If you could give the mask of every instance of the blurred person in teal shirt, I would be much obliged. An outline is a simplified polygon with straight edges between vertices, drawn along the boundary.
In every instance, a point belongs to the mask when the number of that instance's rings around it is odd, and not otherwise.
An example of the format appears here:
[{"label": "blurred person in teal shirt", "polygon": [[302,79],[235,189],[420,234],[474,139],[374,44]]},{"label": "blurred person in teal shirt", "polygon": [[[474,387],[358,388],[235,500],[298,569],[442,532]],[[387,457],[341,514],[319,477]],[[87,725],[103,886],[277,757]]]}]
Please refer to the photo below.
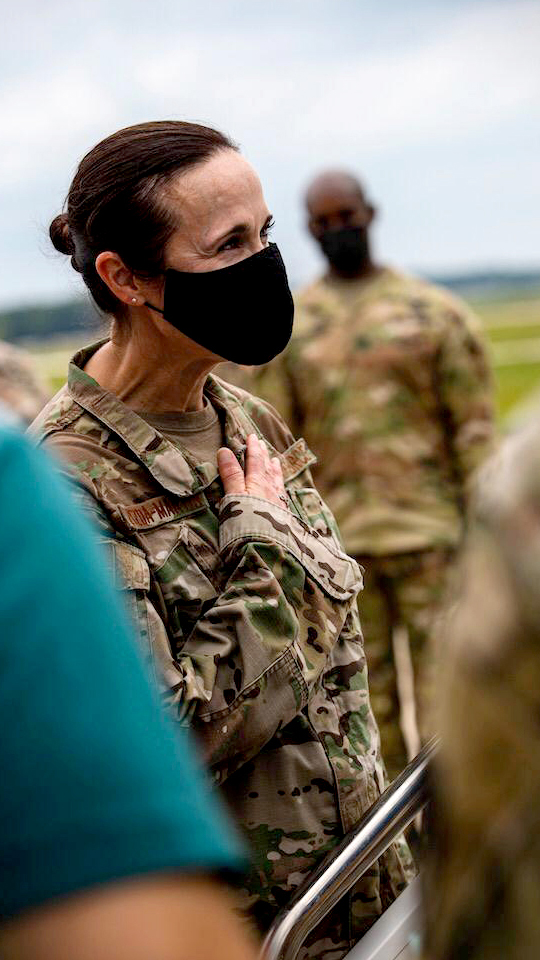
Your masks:
[{"label": "blurred person in teal shirt", "polygon": [[0,727],[0,765],[3,781],[0,797],[0,954],[4,960],[140,960],[213,960],[218,939],[220,960],[253,960],[254,951],[232,909],[233,896],[225,887],[244,868],[243,852],[217,800],[209,796],[188,744],[163,716],[140,659],[127,622],[86,523],[74,505],[68,485],[0,412]]}]

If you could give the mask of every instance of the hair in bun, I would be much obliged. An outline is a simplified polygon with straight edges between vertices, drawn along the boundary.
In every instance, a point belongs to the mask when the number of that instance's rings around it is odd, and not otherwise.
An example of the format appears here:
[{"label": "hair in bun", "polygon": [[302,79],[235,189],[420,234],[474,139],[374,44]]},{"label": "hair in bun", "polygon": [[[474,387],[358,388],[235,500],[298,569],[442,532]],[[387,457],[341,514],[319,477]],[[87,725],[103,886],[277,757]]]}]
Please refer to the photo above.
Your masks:
[{"label": "hair in bun", "polygon": [[163,198],[163,186],[176,174],[208,158],[219,149],[238,149],[229,138],[212,128],[180,121],[159,121],[140,124],[120,130],[95,146],[81,161],[70,188],[67,200],[67,212],[55,217],[50,226],[50,238],[56,250],[71,257],[71,264],[81,275],[99,309],[117,316],[123,313],[123,305],[99,276],[94,266],[100,252],[107,250],[115,251],[135,275],[147,278],[162,275],[164,268],[164,248],[178,221],[178,212],[169,208]]},{"label": "hair in bun", "polygon": [[68,220],[68,216],[65,212],[54,218],[50,225],[49,232],[50,238],[56,250],[63,254],[73,256],[75,252],[75,247],[71,235]]}]

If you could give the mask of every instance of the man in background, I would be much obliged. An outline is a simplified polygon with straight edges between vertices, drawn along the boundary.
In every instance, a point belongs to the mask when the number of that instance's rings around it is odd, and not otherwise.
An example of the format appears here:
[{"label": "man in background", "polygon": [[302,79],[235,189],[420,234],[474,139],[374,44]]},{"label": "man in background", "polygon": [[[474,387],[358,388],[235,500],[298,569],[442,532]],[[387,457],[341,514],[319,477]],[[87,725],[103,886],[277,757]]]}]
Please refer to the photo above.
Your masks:
[{"label": "man in background", "polygon": [[382,752],[392,779],[419,748],[425,722],[428,674],[423,665],[428,639],[446,584],[449,567],[461,537],[471,474],[491,447],[493,434],[492,389],[488,365],[477,322],[465,305],[443,290],[374,261],[369,234],[376,213],[355,176],[339,171],[323,173],[310,184],[306,198],[309,230],[327,260],[327,273],[297,295],[295,328],[290,346],[273,364],[251,374],[250,389],[275,404],[297,437],[303,436],[319,460],[314,472],[317,486],[336,516],[347,549],[365,568],[365,589],[359,601],[368,664],[371,699],[381,732]]}]

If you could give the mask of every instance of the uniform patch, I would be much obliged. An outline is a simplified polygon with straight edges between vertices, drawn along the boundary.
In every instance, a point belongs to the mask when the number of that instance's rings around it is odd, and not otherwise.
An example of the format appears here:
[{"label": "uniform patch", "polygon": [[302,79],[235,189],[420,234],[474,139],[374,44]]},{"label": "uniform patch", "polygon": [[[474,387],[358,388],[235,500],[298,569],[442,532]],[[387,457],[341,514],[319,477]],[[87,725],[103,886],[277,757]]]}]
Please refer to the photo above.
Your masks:
[{"label": "uniform patch", "polygon": [[120,511],[127,525],[134,530],[139,530],[152,528],[179,518],[204,510],[206,506],[206,501],[204,496],[200,494],[177,500],[169,496],[156,497],[146,501],[128,506],[119,504]]},{"label": "uniform patch", "polygon": [[280,456],[281,464],[285,482],[292,480],[308,467],[317,462],[316,456],[311,452],[303,438],[300,438]]}]

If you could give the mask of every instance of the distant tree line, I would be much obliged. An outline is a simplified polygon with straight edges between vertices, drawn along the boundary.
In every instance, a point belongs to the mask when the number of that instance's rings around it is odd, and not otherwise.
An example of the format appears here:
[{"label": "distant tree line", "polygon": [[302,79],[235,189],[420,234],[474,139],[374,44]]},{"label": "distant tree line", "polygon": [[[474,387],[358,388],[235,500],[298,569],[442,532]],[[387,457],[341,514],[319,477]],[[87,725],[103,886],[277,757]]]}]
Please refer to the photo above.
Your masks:
[{"label": "distant tree line", "polygon": [[[107,325],[88,299],[80,298],[62,304],[29,306],[0,311],[0,339],[14,342],[34,339],[42,340],[75,334],[100,334]],[[507,299],[540,295],[540,271],[487,271],[460,275],[449,275],[429,278],[446,286],[467,299]]]},{"label": "distant tree line", "polygon": [[42,340],[87,332],[98,333],[103,327],[103,321],[88,300],[81,298],[64,303],[38,306],[27,306],[0,311],[0,339],[14,342],[33,339]]},{"label": "distant tree line", "polygon": [[514,270],[503,271],[487,270],[488,271],[434,276],[428,277],[434,282],[446,287],[466,299],[476,300],[503,300],[533,297],[539,296],[540,290],[540,272],[536,270],[527,271],[523,270],[518,271]]}]

